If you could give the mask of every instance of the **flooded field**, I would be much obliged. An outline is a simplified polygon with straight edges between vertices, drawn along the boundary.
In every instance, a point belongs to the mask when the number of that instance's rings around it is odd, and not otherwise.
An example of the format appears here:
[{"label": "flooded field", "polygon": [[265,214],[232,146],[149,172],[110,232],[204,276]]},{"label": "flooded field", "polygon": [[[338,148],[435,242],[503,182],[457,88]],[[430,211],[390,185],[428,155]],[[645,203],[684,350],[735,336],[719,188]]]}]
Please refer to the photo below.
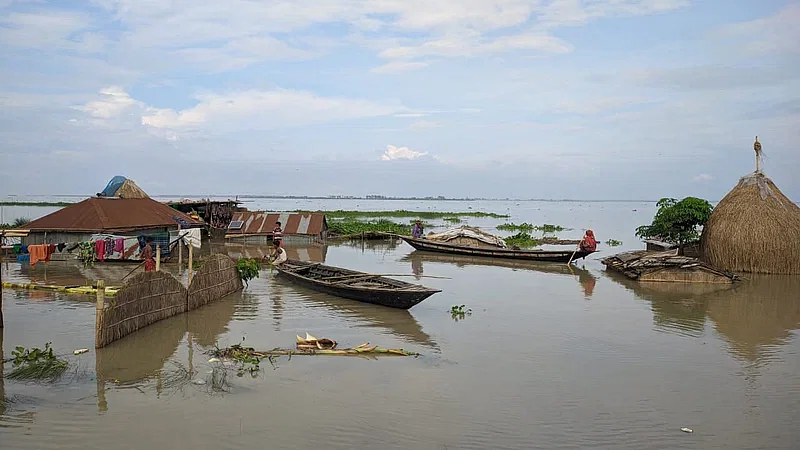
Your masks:
[{"label": "flooded field", "polygon": [[[94,298],[35,291],[3,290],[6,327],[0,334],[5,359],[16,346],[41,347],[48,341],[73,363],[63,380],[51,386],[0,380],[0,449],[200,448],[205,449],[279,448],[469,449],[590,448],[627,449],[796,449],[800,401],[800,277],[752,277],[734,288],[637,283],[605,271],[598,260],[604,255],[641,246],[632,236],[635,226],[650,222],[655,206],[635,203],[494,203],[435,204],[436,210],[483,210],[511,214],[513,222],[550,223],[575,228],[559,235],[574,239],[590,226],[600,238],[624,241],[620,248],[600,247],[601,252],[572,267],[423,254],[398,241],[301,248],[308,259],[372,273],[417,274],[403,279],[443,290],[406,312],[326,296],[290,285],[266,270],[240,294],[155,324],[97,351],[93,350]],[[229,377],[224,393],[211,389],[208,350],[241,342],[260,349],[293,348],[296,335],[307,332],[351,346],[365,342],[419,352],[420,358],[387,357],[376,360],[335,356],[280,358],[256,376]],[[3,279],[75,283],[99,277],[111,284],[125,276],[130,266],[107,266],[91,270],[56,262],[31,269],[16,263],[3,263]],[[258,254],[264,248],[214,245],[233,256]],[[472,313],[456,321],[450,314],[451,306],[464,304]],[[384,201],[381,209],[413,209],[413,205]],[[498,220],[472,219],[468,223],[491,228]],[[329,209],[357,208],[344,202],[319,206]],[[286,202],[272,209],[316,208]],[[70,355],[78,348],[90,348],[88,354]],[[358,208],[379,209],[362,201]]]}]

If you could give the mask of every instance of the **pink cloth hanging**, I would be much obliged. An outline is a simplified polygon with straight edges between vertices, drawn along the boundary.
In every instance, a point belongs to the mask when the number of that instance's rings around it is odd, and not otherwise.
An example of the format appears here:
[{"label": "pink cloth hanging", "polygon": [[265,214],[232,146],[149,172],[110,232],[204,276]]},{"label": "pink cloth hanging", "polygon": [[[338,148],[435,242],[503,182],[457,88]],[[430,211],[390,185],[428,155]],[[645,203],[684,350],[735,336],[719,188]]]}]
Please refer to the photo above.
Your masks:
[{"label": "pink cloth hanging", "polygon": [[104,262],[105,256],[105,241],[103,240],[99,240],[95,241],[95,250],[99,261]]}]

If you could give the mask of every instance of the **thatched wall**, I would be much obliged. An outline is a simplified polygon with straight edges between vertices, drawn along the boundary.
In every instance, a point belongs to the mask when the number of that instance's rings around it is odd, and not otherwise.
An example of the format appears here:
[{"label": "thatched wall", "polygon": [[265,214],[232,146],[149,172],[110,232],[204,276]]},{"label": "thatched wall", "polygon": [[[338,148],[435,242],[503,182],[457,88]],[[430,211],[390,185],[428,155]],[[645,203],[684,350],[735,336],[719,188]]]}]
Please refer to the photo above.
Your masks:
[{"label": "thatched wall", "polygon": [[231,258],[225,255],[219,254],[215,254],[208,258],[203,265],[196,273],[193,278],[188,291],[188,311],[224,297],[243,288],[243,284],[236,269],[236,262]]},{"label": "thatched wall", "polygon": [[701,239],[701,249],[702,259],[716,267],[733,272],[787,274],[800,274],[800,208],[783,194],[769,178],[759,172],[742,178],[737,186],[721,200],[714,210],[705,226]]},{"label": "thatched wall", "polygon": [[716,283],[729,284],[733,282],[730,278],[701,266],[695,266],[686,268],[678,267],[670,267],[643,272],[638,279],[640,281],[661,282],[698,283]]},{"label": "thatched wall", "polygon": [[243,285],[235,268],[236,262],[228,256],[214,253],[195,274],[188,289],[174,276],[165,271],[140,273],[129,280],[118,292],[115,297],[98,302],[96,322],[96,348],[101,348],[127,335],[156,322],[216,301],[242,289]]},{"label": "thatched wall", "polygon": [[100,348],[118,339],[153,323],[187,311],[187,290],[180,281],[170,274],[165,272],[144,272],[135,276],[122,287],[114,298],[106,300],[103,310],[97,310],[96,348]]}]

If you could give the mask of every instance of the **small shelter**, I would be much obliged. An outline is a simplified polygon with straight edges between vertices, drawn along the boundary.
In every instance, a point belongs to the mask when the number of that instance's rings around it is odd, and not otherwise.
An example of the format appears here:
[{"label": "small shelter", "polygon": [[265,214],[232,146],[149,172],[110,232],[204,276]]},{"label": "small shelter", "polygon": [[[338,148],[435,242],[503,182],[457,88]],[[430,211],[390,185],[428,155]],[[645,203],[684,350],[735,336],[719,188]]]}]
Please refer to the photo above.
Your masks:
[{"label": "small shelter", "polygon": [[800,208],[782,193],[769,177],[761,171],[759,161],[761,146],[756,137],[755,147],[757,156],[756,171],[740,179],[739,183],[716,206],[704,228],[701,238],[700,247],[703,260],[715,266],[729,271],[751,273],[782,274],[800,274]]},{"label": "small shelter", "polygon": [[128,198],[150,198],[138,185],[136,185],[133,181],[122,176],[114,176],[109,182],[103,191],[97,194],[97,197],[113,197],[130,199]]},{"label": "small shelter", "polygon": [[327,240],[328,227],[325,214],[319,213],[292,213],[284,212],[278,213],[259,211],[240,211],[234,213],[225,235],[226,239],[235,240],[243,242],[268,242],[272,239],[274,226],[277,222],[281,222],[284,243],[305,244]]}]

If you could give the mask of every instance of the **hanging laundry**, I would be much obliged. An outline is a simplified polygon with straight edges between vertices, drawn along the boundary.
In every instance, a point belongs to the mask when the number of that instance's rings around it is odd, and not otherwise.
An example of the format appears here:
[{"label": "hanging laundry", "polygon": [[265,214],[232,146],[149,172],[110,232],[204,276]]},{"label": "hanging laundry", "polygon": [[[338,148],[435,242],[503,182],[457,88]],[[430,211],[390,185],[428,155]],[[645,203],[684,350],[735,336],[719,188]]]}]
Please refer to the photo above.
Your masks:
[{"label": "hanging laundry", "polygon": [[50,257],[54,252],[55,254],[56,246],[55,244],[49,244],[48,247],[47,261],[49,262]]},{"label": "hanging laundry", "polygon": [[15,254],[19,254],[21,253],[22,245],[20,244],[16,244],[13,246],[13,250]]},{"label": "hanging laundry", "polygon": [[124,245],[125,239],[123,238],[116,238],[114,242],[114,252],[122,253],[125,249]]},{"label": "hanging laundry", "polygon": [[139,244],[139,246],[140,252],[146,245],[146,237],[142,235],[136,237]]},{"label": "hanging laundry", "polygon": [[63,243],[59,243],[57,246],[57,248],[59,253],[63,252],[63,251],[67,244]]},{"label": "hanging laundry", "polygon": [[182,235],[183,242],[188,246],[192,246],[198,249],[202,248],[201,247],[201,228],[193,228],[189,229],[185,229],[179,230],[180,235]]},{"label": "hanging laundry", "polygon": [[79,247],[80,245],[80,243],[76,243],[68,246],[66,250],[71,253],[73,251]]},{"label": "hanging laundry", "polygon": [[108,257],[112,256],[114,251],[114,241],[110,238],[106,238],[105,240],[104,238],[105,244],[105,256]]},{"label": "hanging laundry", "polygon": [[105,241],[103,240],[98,240],[96,241],[95,242],[95,251],[99,260],[99,261],[104,262],[105,260]]},{"label": "hanging laundry", "polygon": [[24,254],[28,253],[28,245],[22,245],[21,248],[21,253]]},{"label": "hanging laundry", "polygon": [[49,262],[48,248],[48,244],[41,244],[39,245],[29,245],[28,250],[30,254],[30,265],[34,267],[36,263],[40,261]]}]

